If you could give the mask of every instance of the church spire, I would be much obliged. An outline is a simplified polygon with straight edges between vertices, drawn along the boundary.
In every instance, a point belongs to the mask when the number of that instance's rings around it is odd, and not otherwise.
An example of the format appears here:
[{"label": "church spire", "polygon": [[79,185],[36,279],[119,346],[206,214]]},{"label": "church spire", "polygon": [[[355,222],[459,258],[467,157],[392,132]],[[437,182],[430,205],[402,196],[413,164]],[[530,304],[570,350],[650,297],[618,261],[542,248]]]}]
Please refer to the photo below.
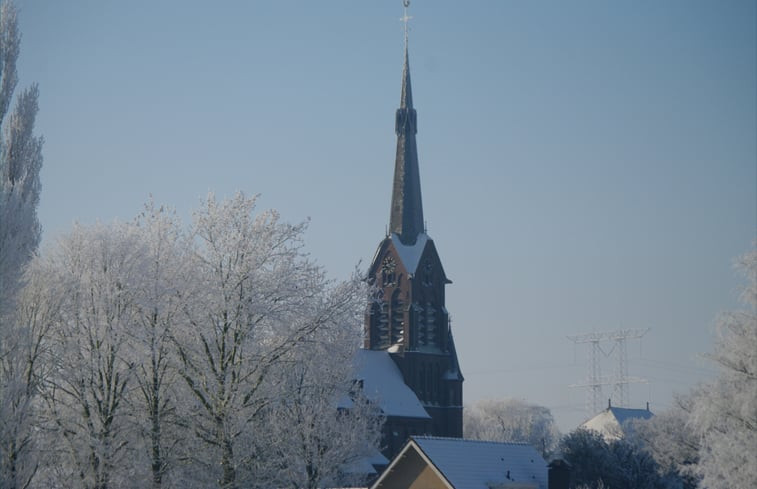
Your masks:
[{"label": "church spire", "polygon": [[417,151],[415,135],[417,131],[417,119],[416,112],[413,107],[409,63],[407,22],[410,18],[407,14],[408,0],[404,0],[405,15],[402,19],[405,23],[405,49],[400,106],[396,112],[395,131],[397,135],[397,146],[390,218],[390,232],[399,235],[400,241],[408,246],[415,243],[419,234],[424,233],[424,225]]}]

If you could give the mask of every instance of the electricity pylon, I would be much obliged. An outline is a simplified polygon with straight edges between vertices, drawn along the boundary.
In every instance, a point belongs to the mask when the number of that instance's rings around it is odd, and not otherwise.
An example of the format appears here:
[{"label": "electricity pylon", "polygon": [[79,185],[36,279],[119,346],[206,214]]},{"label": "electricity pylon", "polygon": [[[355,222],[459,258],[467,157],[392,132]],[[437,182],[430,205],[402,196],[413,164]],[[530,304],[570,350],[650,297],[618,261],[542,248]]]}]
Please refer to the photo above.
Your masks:
[{"label": "electricity pylon", "polygon": [[[639,339],[650,330],[646,329],[625,329],[609,332],[595,332],[567,337],[576,344],[590,343],[587,379],[581,383],[571,385],[571,387],[588,387],[586,406],[589,416],[599,413],[603,404],[602,391],[602,385],[613,385],[613,397],[617,407],[628,407],[629,397],[629,383],[645,382],[645,379],[628,376],[627,345],[627,339]],[[616,359],[615,377],[609,378],[601,376],[601,360],[600,353],[605,356],[609,356],[615,351]],[[604,341],[612,342],[612,348],[606,353],[600,344]]]}]

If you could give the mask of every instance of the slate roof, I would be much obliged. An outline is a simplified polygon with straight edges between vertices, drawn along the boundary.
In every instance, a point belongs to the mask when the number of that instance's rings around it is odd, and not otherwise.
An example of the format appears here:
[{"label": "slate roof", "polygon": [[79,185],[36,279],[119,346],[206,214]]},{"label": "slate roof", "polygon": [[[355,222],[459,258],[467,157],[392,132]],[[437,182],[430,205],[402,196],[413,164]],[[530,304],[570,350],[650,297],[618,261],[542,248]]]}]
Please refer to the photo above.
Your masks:
[{"label": "slate roof", "polygon": [[382,467],[389,464],[389,460],[380,452],[375,448],[372,455],[360,459],[343,468],[343,471],[348,474],[373,476],[377,475],[376,466]]},{"label": "slate roof", "polygon": [[648,419],[652,417],[653,413],[647,409],[635,409],[615,407],[609,407],[592,418],[583,423],[581,427],[595,431],[603,435],[606,440],[616,440],[624,437],[627,433],[629,429],[628,421],[636,419]]},{"label": "slate roof", "polygon": [[357,380],[362,381],[363,391],[368,398],[376,403],[385,416],[431,419],[415,394],[405,383],[401,372],[387,351],[359,349],[356,356]]},{"label": "slate roof", "polygon": [[417,114],[412,105],[412,96],[408,52],[406,44],[402,80],[402,90],[400,106],[396,111],[395,124],[395,130],[397,137],[397,146],[389,228],[392,233],[396,233],[404,243],[410,245],[416,242],[418,235],[424,232],[424,224],[418,159],[416,142],[417,122]]},{"label": "slate roof", "polygon": [[621,426],[627,421],[634,419],[650,419],[653,415],[650,410],[644,409],[634,409],[614,407],[608,408]]},{"label": "slate roof", "polygon": [[447,438],[418,436],[411,438],[449,483],[456,489],[489,489],[492,484],[503,487],[508,483],[534,484],[540,489],[548,489],[548,470],[547,463],[533,447],[524,443],[507,443]]}]

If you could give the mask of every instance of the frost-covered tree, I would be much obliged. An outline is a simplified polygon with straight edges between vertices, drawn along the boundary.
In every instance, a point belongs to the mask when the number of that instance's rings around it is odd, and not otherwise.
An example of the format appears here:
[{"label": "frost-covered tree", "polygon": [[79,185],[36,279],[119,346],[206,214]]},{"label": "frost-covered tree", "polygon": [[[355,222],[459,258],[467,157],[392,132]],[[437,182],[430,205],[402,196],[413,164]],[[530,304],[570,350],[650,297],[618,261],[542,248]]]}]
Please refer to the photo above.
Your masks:
[{"label": "frost-covered tree", "polygon": [[280,394],[273,400],[266,412],[266,423],[270,428],[270,463],[275,469],[270,487],[286,487],[294,489],[316,489],[324,487],[345,487],[355,482],[355,473],[365,461],[377,453],[376,448],[380,444],[382,419],[377,409],[363,397],[361,389],[355,383],[354,360],[358,345],[361,306],[366,296],[362,281],[356,277],[331,291],[330,303],[342,305],[336,308],[333,319],[309,335],[288,354],[275,376]]},{"label": "frost-covered tree", "polygon": [[632,440],[654,457],[662,474],[678,477],[683,488],[705,487],[711,488],[757,487],[757,464],[754,457],[754,450],[757,445],[757,249],[739,259],[739,267],[748,276],[748,284],[742,296],[746,308],[725,314],[718,321],[718,337],[711,357],[720,369],[720,374],[714,381],[698,385],[688,393],[677,397],[674,407],[648,420],[635,422]]},{"label": "frost-covered tree", "polygon": [[757,249],[740,258],[739,266],[748,277],[748,284],[742,296],[745,305],[744,309],[723,315],[718,322],[718,335],[714,350],[710,357],[721,370],[716,380],[700,387],[695,394],[688,425],[700,439],[699,460],[695,471],[702,478],[701,485],[711,489],[742,487],[757,487],[757,462],[754,457],[757,444]]},{"label": "frost-covered tree", "polygon": [[700,439],[694,432],[688,424],[695,392],[689,394],[676,396],[673,407],[645,420],[641,419],[629,421],[633,424],[633,429],[629,430],[628,441],[649,452],[656,461],[660,475],[672,481],[677,479],[683,489],[694,489],[700,480],[695,471],[699,459]]},{"label": "frost-covered tree", "polygon": [[36,84],[22,91],[16,99],[15,106],[8,117],[17,82],[16,64],[20,49],[20,36],[15,5],[10,0],[0,3],[0,266],[0,487],[16,488],[26,486],[36,472],[37,461],[33,456],[33,401],[37,391],[37,372],[40,344],[35,336],[41,332],[39,320],[41,309],[32,314],[35,304],[26,301],[23,306],[16,304],[25,267],[37,248],[40,238],[40,228],[36,214],[40,188],[39,174],[42,162],[42,138],[34,136],[33,132],[37,110],[38,90]]},{"label": "frost-covered tree", "polygon": [[582,429],[578,429],[567,435],[561,441],[559,447],[562,457],[571,465],[571,488],[599,489],[605,487],[616,489],[663,489],[677,487],[665,478],[659,476],[657,465],[649,453],[624,439],[608,442],[598,432]]},{"label": "frost-covered tree", "polygon": [[665,489],[678,487],[677,480],[662,476],[654,459],[648,452],[625,440],[617,440],[610,443],[609,447],[615,470],[611,474],[605,481],[608,487],[619,489]]},{"label": "frost-covered tree", "polygon": [[38,87],[34,85],[22,91],[17,98],[14,108],[7,118],[17,83],[16,64],[20,49],[20,36],[15,5],[10,1],[3,1],[0,7],[0,124],[2,128],[0,139],[0,328],[11,320],[13,298],[18,290],[24,266],[31,258],[39,243],[41,230],[36,213],[40,192],[39,175],[42,163],[42,138],[33,134],[38,105]]},{"label": "frost-covered tree", "polygon": [[53,366],[47,361],[49,344],[49,330],[52,322],[59,312],[59,295],[50,293],[53,284],[40,274],[28,270],[26,287],[20,292],[15,303],[14,321],[8,324],[4,339],[5,350],[0,358],[0,372],[2,376],[2,388],[0,401],[0,488],[18,488],[29,487],[41,466],[44,466],[47,453],[39,439],[40,417],[38,406],[39,389]]},{"label": "frost-covered tree", "polygon": [[340,479],[357,459],[373,452],[379,442],[380,418],[353,388],[351,366],[357,344],[364,289],[358,279],[332,284],[302,250],[302,226],[282,223],[275,212],[253,213],[255,200],[239,195],[221,203],[210,197],[187,231],[173,214],[149,203],[136,222],[79,226],[31,262],[18,302],[19,334],[14,336],[14,356],[5,356],[0,363],[15,374],[14,392],[36,392],[17,396],[7,418],[0,418],[4,448],[17,455],[3,459],[1,487],[74,487],[100,489],[111,487],[318,487]]},{"label": "frost-covered tree", "polygon": [[53,436],[50,443],[57,451],[58,458],[50,476],[74,486],[95,489],[140,485],[131,476],[135,461],[131,455],[133,432],[127,408],[129,389],[133,388],[135,364],[128,351],[131,333],[137,321],[135,303],[137,298],[132,287],[146,272],[148,254],[139,236],[130,225],[78,227],[61,240],[59,247],[41,259],[35,269],[46,283],[54,284],[60,303],[59,314],[52,320],[48,362],[54,367],[45,380],[42,393],[49,422],[46,427]]},{"label": "frost-covered tree", "polygon": [[219,203],[212,195],[195,215],[192,232],[196,245],[192,268],[196,273],[196,292],[187,305],[185,330],[175,332],[180,364],[180,372],[193,399],[187,414],[196,441],[187,457],[195,471],[192,480],[205,485],[213,483],[222,488],[248,487],[270,476],[270,466],[262,464],[269,441],[258,435],[265,433],[264,413],[272,403],[287,396],[286,387],[272,383],[276,370],[285,368],[290,353],[319,329],[337,322],[355,306],[352,296],[334,293],[321,268],[312,263],[302,249],[304,224],[292,225],[281,222],[277,213],[270,211],[253,215],[255,200],[239,194],[233,198]]},{"label": "frost-covered tree", "polygon": [[504,399],[500,400],[483,400],[465,408],[464,413],[464,434],[466,438],[491,441],[516,442],[526,442],[530,444],[546,456],[553,451],[559,439],[559,434],[554,422],[553,416],[548,408],[514,399]]},{"label": "frost-covered tree", "polygon": [[144,251],[145,267],[137,281],[129,284],[134,297],[135,323],[129,330],[128,356],[135,366],[133,373],[135,384],[128,399],[131,416],[140,435],[137,443],[149,469],[150,484],[156,489],[170,482],[175,474],[179,445],[183,439],[182,432],[187,430],[178,410],[180,391],[178,371],[173,345],[173,335],[178,322],[182,321],[187,301],[191,296],[191,270],[189,266],[190,248],[180,222],[172,212],[149,201],[133,226]]},{"label": "frost-covered tree", "polygon": [[36,460],[35,470],[39,469],[37,486],[53,487],[63,481],[69,486],[93,488],[161,486],[173,473],[181,421],[176,410],[178,377],[170,328],[178,316],[183,318],[188,250],[178,222],[172,214],[149,203],[135,223],[77,227],[46,253],[33,261],[18,301],[17,314],[22,330],[15,342],[15,350],[26,358],[25,386],[41,389],[42,409],[37,409],[37,436],[24,438],[36,449],[25,460]]}]

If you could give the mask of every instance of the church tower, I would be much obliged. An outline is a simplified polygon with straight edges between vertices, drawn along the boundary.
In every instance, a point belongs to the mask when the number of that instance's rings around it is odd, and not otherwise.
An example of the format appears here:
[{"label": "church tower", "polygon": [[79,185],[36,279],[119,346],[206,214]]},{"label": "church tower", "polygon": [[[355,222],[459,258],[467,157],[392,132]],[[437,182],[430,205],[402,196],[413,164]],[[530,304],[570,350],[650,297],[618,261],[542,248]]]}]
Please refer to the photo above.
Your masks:
[{"label": "church tower", "polygon": [[450,437],[462,437],[462,376],[458,363],[447,310],[445,306],[445,286],[451,282],[446,275],[433,241],[426,233],[423,214],[419,168],[416,141],[417,115],[413,105],[406,29],[400,105],[396,112],[395,125],[397,144],[390,215],[389,233],[380,244],[368,271],[369,281],[378,291],[366,310],[364,349],[387,352],[399,369],[406,385],[413,391],[430,418],[425,424],[409,424],[403,427],[401,422],[387,417],[388,430],[396,436],[422,434]]}]

